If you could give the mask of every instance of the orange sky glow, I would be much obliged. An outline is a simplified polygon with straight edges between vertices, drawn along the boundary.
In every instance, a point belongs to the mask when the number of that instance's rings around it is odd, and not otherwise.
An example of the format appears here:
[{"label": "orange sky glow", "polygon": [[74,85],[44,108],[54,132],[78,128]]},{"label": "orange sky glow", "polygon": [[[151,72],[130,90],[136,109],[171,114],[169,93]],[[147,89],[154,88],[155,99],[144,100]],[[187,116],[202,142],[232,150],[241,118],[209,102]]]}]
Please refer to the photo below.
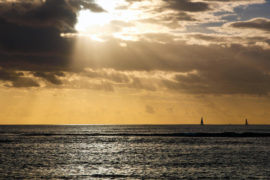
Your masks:
[{"label": "orange sky glow", "polygon": [[206,124],[243,124],[247,117],[250,124],[270,124],[270,38],[270,14],[265,10],[270,6],[270,2],[266,0],[223,1],[219,0],[185,0],[181,1],[149,0],[91,0],[27,1],[20,0],[12,1],[0,1],[0,43],[0,124],[198,124],[203,116]]}]

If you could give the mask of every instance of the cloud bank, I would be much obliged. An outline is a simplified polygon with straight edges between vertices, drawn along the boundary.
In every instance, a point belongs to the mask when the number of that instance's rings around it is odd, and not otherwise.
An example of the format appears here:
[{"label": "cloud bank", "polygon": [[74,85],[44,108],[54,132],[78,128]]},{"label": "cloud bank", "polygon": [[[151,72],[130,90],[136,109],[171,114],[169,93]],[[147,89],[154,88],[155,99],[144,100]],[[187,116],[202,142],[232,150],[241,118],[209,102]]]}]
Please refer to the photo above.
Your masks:
[{"label": "cloud bank", "polygon": [[[270,20],[265,17],[254,17],[248,20],[224,21],[221,15],[225,10],[234,14],[234,7],[248,6],[265,1],[234,1],[212,0],[197,1],[185,0],[181,1],[171,0],[157,0],[155,5],[149,9],[145,6],[146,0],[126,1],[126,5],[117,9],[130,9],[134,12],[145,12],[145,17],[128,21],[124,21],[120,19],[112,21],[106,27],[109,32],[114,32],[113,36],[104,33],[99,37],[104,41],[98,42],[81,35],[75,28],[80,10],[87,10],[93,13],[110,13],[95,1],[71,0],[21,1],[0,1],[0,78],[3,87],[27,87],[44,88],[49,87],[60,88],[86,88],[99,90],[112,91],[122,89],[134,89],[144,91],[166,91],[172,93],[211,94],[238,94],[267,95],[270,90],[269,82],[270,78],[270,41],[267,35],[270,30]],[[198,32],[189,32],[188,28],[195,27],[199,28]],[[261,31],[255,34],[250,33],[251,29]],[[218,23],[214,26],[207,24],[207,22]]]}]

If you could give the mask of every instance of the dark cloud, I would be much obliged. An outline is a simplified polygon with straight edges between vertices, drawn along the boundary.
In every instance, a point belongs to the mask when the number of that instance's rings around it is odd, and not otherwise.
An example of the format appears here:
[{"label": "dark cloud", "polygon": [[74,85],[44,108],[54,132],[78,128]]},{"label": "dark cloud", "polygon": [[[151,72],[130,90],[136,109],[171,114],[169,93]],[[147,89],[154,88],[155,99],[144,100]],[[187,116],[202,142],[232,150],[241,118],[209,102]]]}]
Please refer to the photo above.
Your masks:
[{"label": "dark cloud", "polygon": [[76,8],[76,10],[84,9],[88,9],[92,11],[93,12],[105,12],[105,10],[101,7],[95,3],[95,0],[71,0],[67,1],[69,2],[71,6]]},{"label": "dark cloud", "polygon": [[70,45],[67,40],[60,37],[60,32],[57,28],[53,27],[38,27],[18,25],[18,24],[8,22],[5,20],[0,18],[0,22],[1,26],[0,31],[0,40],[1,38],[0,45],[2,51],[15,52],[28,53],[32,54],[47,53],[63,53],[69,51]]},{"label": "dark cloud", "polygon": [[80,9],[89,9],[96,12],[100,12],[105,11],[91,0],[87,1],[81,0],[55,0],[37,1],[19,0],[14,2],[5,1],[0,3],[0,66],[10,69],[21,70],[38,71],[42,70],[47,71],[53,71],[66,69],[70,61],[70,54],[74,43],[72,39],[66,39],[61,37],[61,33],[70,32],[75,32],[74,27],[77,21],[77,14]]},{"label": "dark cloud", "polygon": [[1,69],[0,67],[0,80],[6,82],[11,82],[12,85],[5,85],[8,87],[39,87],[39,84],[34,80],[30,78],[24,77],[24,73],[20,72],[17,72],[9,70]]},{"label": "dark cloud", "polygon": [[265,41],[269,46],[270,44],[270,39],[266,39]]},{"label": "dark cloud", "polygon": [[177,20],[182,21],[194,21],[197,19],[191,15],[184,12],[178,12],[176,16]]},{"label": "dark cloud", "polygon": [[224,37],[220,36],[213,35],[215,36],[204,34],[192,34],[188,36],[190,37],[194,37],[192,38],[208,41],[213,42],[220,41],[224,41]]},{"label": "dark cloud", "polygon": [[[205,11],[210,9],[208,4],[204,2],[193,2],[190,0],[162,0],[167,3],[167,7],[165,8],[170,8],[176,10],[183,11],[196,12]],[[135,2],[140,2],[143,0],[128,0],[126,1],[131,3]]]},{"label": "dark cloud", "polygon": [[82,9],[89,9],[96,12],[100,12],[104,11],[103,9],[91,1],[75,0],[47,0],[44,2],[40,1],[38,4],[37,1],[30,1],[24,0],[16,2],[10,3],[1,3],[0,10],[0,17],[10,22],[16,23],[16,24],[33,26],[37,27],[38,26],[54,27],[58,29],[62,32],[69,32],[74,31],[74,26],[77,21],[77,12]]},{"label": "dark cloud", "polygon": [[39,84],[34,80],[30,78],[29,78],[24,77],[20,78],[12,82],[12,87],[22,88],[23,87],[39,87]]},{"label": "dark cloud", "polygon": [[77,62],[81,65],[96,68],[111,68],[119,70],[158,70],[184,72],[191,71],[198,68],[202,68],[206,69],[211,68],[215,68],[214,66],[224,62],[231,62],[238,61],[242,63],[247,62],[251,64],[256,63],[256,67],[261,64],[260,68],[265,67],[270,68],[268,60],[270,56],[269,50],[260,48],[256,46],[250,47],[246,47],[239,44],[231,44],[231,46],[224,47],[219,45],[202,46],[200,45],[189,45],[184,42],[171,42],[163,44],[141,40],[140,42],[126,42],[127,48],[120,47],[117,42],[113,42],[113,41],[101,44],[95,47],[99,49],[100,51],[107,50],[106,53],[100,53],[98,59],[102,59],[102,61],[98,61],[91,56],[92,49],[88,47],[87,51],[83,50],[78,52],[80,54],[85,54],[86,58],[83,62]]},{"label": "dark cloud", "polygon": [[186,21],[196,21],[196,18],[195,18],[191,15],[184,12],[178,12],[170,15],[163,16],[155,18],[149,18],[140,20],[140,22],[154,24],[164,25],[164,26],[172,28],[177,28],[182,27],[181,22]]},{"label": "dark cloud", "polygon": [[[77,41],[75,51],[73,47],[74,40],[61,37],[62,32],[74,32],[77,12],[84,7],[97,12],[104,11],[91,1],[48,0],[44,3],[35,1],[16,1],[19,3],[0,3],[0,67],[0,80],[11,83],[14,87],[34,87],[39,86],[35,80],[25,76],[18,71],[28,71],[38,79],[43,79],[50,83],[57,85],[63,84],[66,77],[62,72],[78,71],[80,75],[99,80],[100,84],[94,84],[89,88],[111,91],[116,87],[124,87],[154,91],[164,87],[180,92],[190,93],[231,94],[267,94],[270,90],[269,84],[270,61],[270,50],[256,45],[258,41],[270,44],[269,38],[257,37],[249,38],[252,43],[243,45],[239,42],[234,40],[235,44],[229,42],[227,37],[223,37],[216,35],[193,35],[192,39],[199,39],[211,42],[225,41],[227,45],[215,43],[207,46],[195,45],[187,41],[174,40],[182,37],[171,35],[178,32],[158,33],[137,35],[141,41],[126,41],[114,39],[109,39],[104,43],[91,42],[91,40]],[[180,1],[167,0],[167,7],[176,10],[180,13],[171,18],[154,19],[163,23],[170,22],[169,27],[180,19],[193,21],[187,12],[197,12],[210,10],[207,3],[184,0]],[[177,73],[187,73],[187,75],[177,75],[173,80],[163,79],[163,85],[151,83],[148,78],[138,77],[117,72],[123,72],[134,71],[163,71]],[[237,28],[254,28],[269,31],[269,19],[257,18],[249,21],[232,23],[231,26]],[[114,26],[119,28],[133,25],[115,21]],[[106,71],[96,72],[95,69],[104,69],[110,69]],[[92,71],[82,71],[90,67]],[[118,45],[124,42],[125,48]]]},{"label": "dark cloud", "polygon": [[238,1],[234,0],[202,0],[205,2],[237,2],[246,1],[246,2],[251,0],[236,0]]},{"label": "dark cloud", "polygon": [[230,26],[236,28],[244,28],[253,29],[257,29],[265,31],[270,32],[270,19],[262,18],[255,18],[248,21],[244,21],[236,22],[231,23]]},{"label": "dark cloud", "polygon": [[156,91],[157,90],[155,86],[151,83],[151,79],[150,81],[148,80],[146,80],[142,78],[133,77],[132,81],[131,83],[127,85],[127,87],[137,89],[152,91]]},{"label": "dark cloud", "polygon": [[13,81],[17,80],[20,76],[23,76],[23,73],[19,72],[20,73],[12,71],[3,69],[0,68],[0,80],[7,81]]},{"label": "dark cloud", "polygon": [[264,35],[257,34],[257,36],[252,36],[248,37],[240,35],[229,36],[227,35],[216,35],[198,34],[191,34],[186,37],[188,37],[187,39],[193,38],[198,41],[198,43],[202,40],[211,44],[222,44],[227,45],[232,43],[230,42],[236,42],[250,46],[259,46],[266,47],[267,44],[270,45],[270,40],[268,36],[263,34]]},{"label": "dark cloud", "polygon": [[122,73],[121,73],[114,71],[111,72],[107,71],[103,70],[105,71],[98,71],[88,70],[88,71],[81,73],[85,76],[90,77],[88,78],[101,79],[110,80],[110,81],[118,83],[128,83],[130,80],[128,76]]},{"label": "dark cloud", "polygon": [[88,70],[80,74],[82,75],[92,79],[98,80],[104,82],[108,83],[106,84],[111,84],[111,86],[125,87],[129,88],[142,90],[155,91],[156,89],[155,85],[151,83],[148,83],[152,80],[148,81],[150,80],[146,78],[137,77],[136,75],[128,73],[121,71],[117,71],[109,69],[104,69],[102,70],[99,69],[95,70]]},{"label": "dark cloud", "polygon": [[164,80],[164,84],[168,87],[167,88],[187,93],[204,94],[248,94],[267,95],[270,90],[270,75],[254,69],[246,67],[233,67],[233,69],[227,69],[228,67],[218,68],[217,67],[216,71],[201,71],[196,74],[190,74],[186,76],[178,75],[175,78],[176,82],[172,81]]},{"label": "dark cloud", "polygon": [[210,9],[208,4],[203,2],[193,2],[189,0],[163,0],[168,3],[168,7],[172,9],[183,11],[194,12],[206,11]]},{"label": "dark cloud", "polygon": [[62,84],[62,81],[57,77],[62,76],[63,78],[64,74],[60,72],[36,72],[35,71],[34,76],[42,78],[53,84],[59,85]]},{"label": "dark cloud", "polygon": [[267,61],[270,55],[270,51],[255,47],[249,47],[249,48],[238,45],[233,45],[229,48],[215,48],[209,48],[207,52],[211,52],[213,55],[208,56],[201,54],[201,58],[190,60],[194,63],[190,67],[194,66],[190,72],[184,75],[175,75],[175,81],[164,80],[164,83],[168,88],[183,92],[203,94],[248,94],[267,95],[270,91],[270,65]]},{"label": "dark cloud", "polygon": [[[167,88],[176,90],[180,92],[198,93],[231,94],[267,94],[270,90],[269,83],[270,61],[270,50],[255,45],[249,46],[243,46],[239,44],[227,44],[226,46],[215,44],[207,46],[195,45],[189,45],[184,42],[171,42],[166,44],[162,44],[144,41],[138,42],[126,42],[127,46],[125,49],[110,42],[104,43],[97,47],[100,50],[104,49],[109,50],[106,54],[102,54],[98,57],[103,60],[98,62],[94,59],[86,58],[84,62],[86,64],[81,63],[84,67],[103,68],[110,68],[121,71],[161,71],[185,73],[194,72],[198,72],[185,76],[180,76],[174,80],[176,81],[164,80],[164,83]],[[132,80],[128,87],[131,87],[139,89],[156,90],[163,87],[153,85],[152,81],[144,81],[142,77],[137,79],[130,77]],[[212,37],[210,40],[216,38]]]}]

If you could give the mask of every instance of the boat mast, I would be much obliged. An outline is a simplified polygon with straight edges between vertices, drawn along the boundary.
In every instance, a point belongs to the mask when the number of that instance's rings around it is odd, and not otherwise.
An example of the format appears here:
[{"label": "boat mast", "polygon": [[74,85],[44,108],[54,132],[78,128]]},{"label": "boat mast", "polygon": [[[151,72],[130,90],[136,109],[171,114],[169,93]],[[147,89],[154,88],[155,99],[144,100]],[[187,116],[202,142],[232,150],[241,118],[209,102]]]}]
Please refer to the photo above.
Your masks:
[{"label": "boat mast", "polygon": [[201,123],[199,124],[204,125],[203,118],[202,116],[201,119]]}]

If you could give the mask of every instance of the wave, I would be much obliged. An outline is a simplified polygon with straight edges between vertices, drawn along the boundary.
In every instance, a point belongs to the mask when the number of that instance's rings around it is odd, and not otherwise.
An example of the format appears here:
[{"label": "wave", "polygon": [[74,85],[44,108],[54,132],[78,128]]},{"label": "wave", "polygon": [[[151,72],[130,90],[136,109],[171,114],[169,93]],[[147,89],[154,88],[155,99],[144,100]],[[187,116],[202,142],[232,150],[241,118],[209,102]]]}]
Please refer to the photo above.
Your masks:
[{"label": "wave", "polygon": [[114,134],[110,133],[102,133],[82,134],[63,134],[43,133],[32,133],[20,134],[20,136],[148,136],[152,137],[156,136],[165,137],[270,137],[270,133],[264,133],[246,132],[240,133],[232,132],[212,133],[203,133],[200,132],[196,133],[177,133],[159,134],[160,133],[152,134],[132,133],[118,133]]}]

